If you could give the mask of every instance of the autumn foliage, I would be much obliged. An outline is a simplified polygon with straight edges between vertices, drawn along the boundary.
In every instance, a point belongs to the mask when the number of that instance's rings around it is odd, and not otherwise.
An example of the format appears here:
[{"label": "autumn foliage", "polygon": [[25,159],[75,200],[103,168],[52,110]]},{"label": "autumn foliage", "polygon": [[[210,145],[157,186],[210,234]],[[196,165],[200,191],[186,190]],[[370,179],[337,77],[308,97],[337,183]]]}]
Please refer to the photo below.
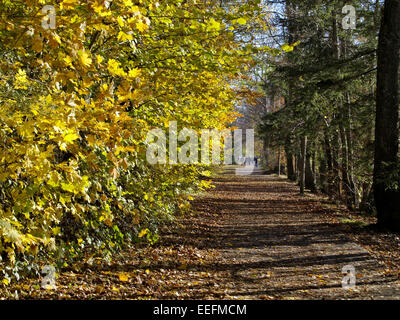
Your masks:
[{"label": "autumn foliage", "polygon": [[207,186],[207,181],[199,179],[207,169],[199,165],[173,166],[149,166],[146,161],[145,134],[152,128],[167,129],[169,121],[177,121],[180,127],[221,129],[233,120],[237,86],[231,86],[250,61],[250,47],[241,42],[237,31],[246,27],[246,22],[257,15],[257,4],[250,3],[239,7],[221,6],[219,1],[164,1],[142,0],[136,1],[68,0],[52,2],[56,10],[56,29],[44,29],[42,25],[44,0],[4,1],[0,1],[0,55],[0,250],[4,262],[11,265],[40,256],[65,265],[91,247],[101,254],[109,254],[124,244],[143,238],[156,242],[158,227],[186,206],[189,193]]}]

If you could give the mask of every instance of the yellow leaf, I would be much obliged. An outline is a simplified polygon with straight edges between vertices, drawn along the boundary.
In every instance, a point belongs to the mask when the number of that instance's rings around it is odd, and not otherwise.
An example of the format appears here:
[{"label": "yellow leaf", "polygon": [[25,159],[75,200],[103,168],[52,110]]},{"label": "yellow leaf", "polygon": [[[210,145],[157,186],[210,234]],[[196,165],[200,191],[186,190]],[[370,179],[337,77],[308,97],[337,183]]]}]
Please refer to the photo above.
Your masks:
[{"label": "yellow leaf", "polygon": [[238,20],[237,18],[237,23],[241,25],[245,25],[247,21],[246,20],[245,18],[239,18]]},{"label": "yellow leaf", "polygon": [[74,6],[78,5],[79,1],[77,0],[63,0],[61,4],[60,3],[60,8],[63,9],[67,9],[65,10],[72,9]]},{"label": "yellow leaf", "polygon": [[208,24],[207,29],[210,31],[219,31],[221,28],[221,24],[213,19],[214,18],[211,18]]},{"label": "yellow leaf", "polygon": [[101,64],[104,59],[101,55],[96,55],[96,60],[98,64]]},{"label": "yellow leaf", "polygon": [[118,40],[122,41],[122,42],[130,40],[133,40],[133,36],[130,34],[128,34],[122,31],[120,31],[117,38],[118,38]]},{"label": "yellow leaf", "polygon": [[117,21],[120,27],[123,27],[125,24],[124,19],[120,16],[118,16]]},{"label": "yellow leaf", "polygon": [[123,282],[127,282],[129,279],[128,275],[124,273],[120,273],[119,276],[119,280]]},{"label": "yellow leaf", "polygon": [[128,73],[128,77],[133,79],[134,78],[138,77],[139,75],[140,77],[141,72],[140,70],[135,68],[136,69],[130,69]]},{"label": "yellow leaf", "polygon": [[63,138],[64,142],[68,143],[72,143],[75,140],[79,138],[79,135],[75,133],[70,133],[66,134]]},{"label": "yellow leaf", "polygon": [[92,63],[92,59],[89,56],[89,55],[86,51],[82,50],[81,49],[78,53],[79,61],[81,65],[87,68],[88,66],[89,68]]},{"label": "yellow leaf", "polygon": [[110,59],[108,62],[108,68],[107,68],[111,75],[120,76],[124,77],[125,75],[126,77],[126,72],[119,66],[121,66],[120,62],[119,62],[114,59]]},{"label": "yellow leaf", "polygon": [[294,46],[293,46],[286,44],[282,46],[281,49],[286,52],[290,52],[294,50]]},{"label": "yellow leaf", "polygon": [[143,22],[141,19],[140,21],[136,23],[136,28],[141,32],[147,31],[146,30],[150,27],[147,24],[143,23]]},{"label": "yellow leaf", "polygon": [[142,229],[138,235],[139,239],[140,238],[147,234],[149,231],[148,229],[143,229],[143,231]]},{"label": "yellow leaf", "polygon": [[64,60],[66,64],[66,65],[71,67],[73,66],[72,62],[73,62],[72,58],[69,56],[68,56],[64,58]]}]

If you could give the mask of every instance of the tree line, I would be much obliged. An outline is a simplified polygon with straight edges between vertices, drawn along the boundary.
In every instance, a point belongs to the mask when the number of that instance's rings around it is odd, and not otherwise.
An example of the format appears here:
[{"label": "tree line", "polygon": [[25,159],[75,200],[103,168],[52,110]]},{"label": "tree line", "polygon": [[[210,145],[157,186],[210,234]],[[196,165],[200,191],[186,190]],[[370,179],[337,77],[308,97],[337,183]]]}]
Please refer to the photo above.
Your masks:
[{"label": "tree line", "polygon": [[[351,5],[356,9],[356,23],[354,28],[343,28],[346,17],[343,13],[343,7],[350,4],[344,1],[331,1],[327,4],[317,0],[303,1],[289,0],[280,5],[274,20],[274,31],[267,39],[281,45],[285,43],[296,44],[284,57],[271,53],[258,55],[258,65],[253,70],[254,83],[261,97],[254,103],[259,110],[266,110],[258,118],[258,133],[263,142],[266,159],[272,150],[286,156],[285,167],[288,178],[299,183],[301,193],[308,189],[314,192],[321,191],[333,198],[343,201],[350,209],[378,214],[378,225],[400,231],[399,175],[398,138],[399,131],[398,116],[399,102],[398,98],[399,38],[400,27],[398,18],[400,2],[395,0],[379,1],[353,1]],[[279,2],[270,1],[271,6]],[[282,98],[284,103],[277,103]]]}]

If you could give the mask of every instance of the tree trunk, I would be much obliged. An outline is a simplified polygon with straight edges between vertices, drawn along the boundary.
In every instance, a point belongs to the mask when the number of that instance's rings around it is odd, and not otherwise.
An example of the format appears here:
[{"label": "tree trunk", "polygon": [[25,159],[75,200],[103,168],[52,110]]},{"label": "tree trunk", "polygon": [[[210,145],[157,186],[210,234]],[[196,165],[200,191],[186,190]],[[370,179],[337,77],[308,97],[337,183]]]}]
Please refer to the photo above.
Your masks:
[{"label": "tree trunk", "polygon": [[[350,94],[347,92],[345,96],[346,97],[345,104],[343,108],[343,121],[341,129],[342,140],[345,141],[345,149],[343,155],[344,162],[342,167],[344,171],[343,172],[343,179],[345,184],[345,188],[347,196],[347,204],[348,208],[353,209],[358,209],[360,202],[360,197],[358,187],[354,177],[353,170],[354,163],[353,158],[353,151],[352,128],[352,115]],[[348,43],[345,39],[342,42],[342,54],[343,58],[348,58],[347,49]]]},{"label": "tree trunk", "polygon": [[[339,158],[340,152],[340,147],[339,134],[335,129],[333,132],[332,150],[333,150],[332,158],[333,170],[333,178],[334,196],[340,199],[342,192],[342,180],[340,174]],[[341,50],[340,52],[338,29],[337,15],[336,12],[332,18],[332,41],[333,57],[335,60],[339,60],[341,56]]]},{"label": "tree trunk", "polygon": [[306,162],[307,142],[307,136],[304,135],[301,140],[301,147],[300,166],[300,193],[303,194],[304,194],[305,188],[305,180],[306,166]]},{"label": "tree trunk", "polygon": [[396,230],[400,230],[400,192],[396,190],[391,190],[387,189],[385,183],[389,178],[390,174],[396,176],[398,181],[397,164],[399,130],[398,126],[399,108],[399,85],[398,80],[400,45],[400,0],[386,0],[384,6],[384,13],[379,36],[378,49],[376,111],[375,137],[374,180],[374,196],[377,210],[378,220],[378,224],[383,227],[387,227]]},{"label": "tree trunk", "polygon": [[323,190],[331,197],[332,193],[332,189],[333,179],[332,174],[333,176],[333,160],[331,142],[330,140],[328,127],[325,127],[324,132],[324,145],[325,157],[324,155],[325,163],[326,167],[324,168],[325,174],[323,177],[324,184],[323,185]]},{"label": "tree trunk", "polygon": [[341,146],[339,137],[339,133],[335,130],[333,133],[332,146],[332,153],[333,175],[333,193],[334,197],[340,199],[342,195],[342,183],[341,174],[340,176],[341,171],[339,163],[339,157],[341,150]]},{"label": "tree trunk", "polygon": [[324,141],[321,141],[321,144],[318,151],[319,171],[319,175],[318,186],[321,191],[325,193],[327,193],[326,185],[327,183],[327,171],[328,173],[326,156],[325,148],[324,150],[325,145]]},{"label": "tree trunk", "polygon": [[269,164],[269,140],[271,140],[267,137],[266,136],[263,140],[263,151],[264,169],[267,170],[268,170]]},{"label": "tree trunk", "polygon": [[281,148],[279,145],[278,150],[278,177],[282,176],[281,175]]},{"label": "tree trunk", "polygon": [[305,187],[315,193],[317,190],[316,186],[315,173],[312,168],[311,161],[311,155],[307,153],[306,160],[305,180]]},{"label": "tree trunk", "polygon": [[349,165],[348,170],[349,168],[348,175],[349,173],[350,186],[353,192],[353,197],[354,209],[358,209],[360,204],[359,186],[358,185],[354,176],[353,145],[352,135],[351,132],[352,128],[351,121],[351,117],[349,117],[349,127],[345,130],[346,132],[347,141],[348,145],[348,153]]},{"label": "tree trunk", "polygon": [[342,161],[341,166],[343,186],[344,188],[344,192],[345,202],[348,208],[353,208],[354,203],[353,202],[353,191],[351,185],[349,173],[349,163],[348,148],[347,137],[345,132],[345,128],[342,122],[339,126],[340,134],[340,138],[342,145]]},{"label": "tree trunk", "polygon": [[287,171],[288,179],[295,182],[296,178],[294,166],[293,155],[289,150],[289,148],[285,146],[285,151],[287,162]]}]

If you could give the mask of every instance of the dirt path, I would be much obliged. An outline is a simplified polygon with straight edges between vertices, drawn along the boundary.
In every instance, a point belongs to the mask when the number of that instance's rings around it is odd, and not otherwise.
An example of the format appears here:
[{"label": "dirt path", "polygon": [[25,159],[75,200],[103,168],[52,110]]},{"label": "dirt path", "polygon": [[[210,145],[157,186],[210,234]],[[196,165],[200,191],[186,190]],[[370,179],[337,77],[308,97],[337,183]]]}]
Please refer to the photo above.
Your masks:
[{"label": "dirt path", "polygon": [[[125,251],[111,262],[99,261],[77,265],[70,271],[62,273],[57,277],[57,290],[45,290],[38,288],[38,282],[22,283],[10,288],[9,292],[17,292],[17,298],[72,299],[400,299],[400,284],[397,276],[387,272],[387,266],[378,261],[365,249],[351,240],[348,227],[340,222],[337,208],[329,208],[322,198],[313,195],[299,196],[298,187],[282,178],[261,175],[259,171],[250,176],[237,176],[227,171],[215,180],[215,188],[194,201],[195,214],[183,218],[180,228],[164,233],[162,242],[154,247],[146,246]],[[346,265],[353,265],[356,271],[356,286],[354,290],[342,289],[342,268]],[[367,232],[360,237],[368,244],[372,241]],[[377,247],[380,239],[374,240]]]},{"label": "dirt path", "polygon": [[[300,196],[296,186],[276,177],[260,175],[260,171],[251,176],[234,176],[227,173],[215,182],[217,188],[196,203],[202,228],[189,228],[186,245],[215,249],[222,254],[216,263],[209,266],[221,272],[225,272],[225,277],[218,278],[218,291],[224,298],[247,299],[339,299],[343,298],[370,299],[400,299],[400,285],[396,277],[384,275],[385,267],[374,258],[365,250],[347,237],[345,226],[337,222],[334,212],[322,207],[320,198],[309,196]],[[354,290],[343,290],[341,282],[343,277],[342,268],[347,265],[353,265],[356,271],[356,286]]]}]

